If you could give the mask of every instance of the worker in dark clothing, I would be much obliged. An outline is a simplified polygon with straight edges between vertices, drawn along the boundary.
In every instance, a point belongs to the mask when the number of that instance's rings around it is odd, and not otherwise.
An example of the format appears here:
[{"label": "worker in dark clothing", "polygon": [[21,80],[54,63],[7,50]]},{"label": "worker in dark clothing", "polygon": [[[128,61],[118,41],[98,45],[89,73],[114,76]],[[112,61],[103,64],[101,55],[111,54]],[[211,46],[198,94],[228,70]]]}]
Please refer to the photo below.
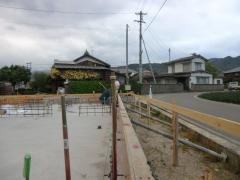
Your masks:
[{"label": "worker in dark clothing", "polygon": [[99,96],[99,100],[100,100],[102,104],[109,104],[109,102],[111,95],[111,90],[109,89],[104,89],[104,90],[100,97]]}]

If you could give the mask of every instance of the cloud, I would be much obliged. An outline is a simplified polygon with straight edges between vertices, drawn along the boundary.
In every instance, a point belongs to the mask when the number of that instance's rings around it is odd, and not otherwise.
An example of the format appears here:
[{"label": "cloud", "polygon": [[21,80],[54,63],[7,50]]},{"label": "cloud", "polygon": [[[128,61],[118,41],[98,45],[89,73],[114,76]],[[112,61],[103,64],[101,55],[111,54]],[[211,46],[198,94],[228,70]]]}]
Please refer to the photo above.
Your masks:
[{"label": "cloud", "polygon": [[[103,1],[99,0],[78,1],[74,0],[69,1],[61,0],[55,1],[39,0],[5,1],[1,2],[0,6],[13,7],[19,7],[29,9],[49,10],[56,13],[27,11],[0,7],[0,46],[1,50],[0,55],[0,65],[20,64],[24,65],[28,62],[32,62],[33,69],[37,70],[50,69],[54,59],[72,60],[80,56],[87,49],[95,56],[109,63],[113,66],[125,64],[125,26],[128,22],[130,26],[129,37],[129,63],[138,63],[138,33],[139,25],[132,20],[140,18],[133,13],[141,8],[148,13],[144,18],[145,22],[143,29],[147,26],[163,2],[163,0],[128,1],[126,0],[119,1],[107,0]],[[159,14],[148,30],[143,34],[147,47],[150,58],[152,62],[163,62],[168,60],[168,48],[171,48],[172,56],[174,58],[185,56],[193,52],[200,53],[208,58],[212,57],[235,56],[239,55],[240,15],[238,9],[240,2],[236,0],[216,0],[208,1],[194,0],[190,1],[186,0],[174,1],[169,0]],[[80,14],[74,13],[70,14],[65,12],[81,12],[98,13],[96,14]],[[112,12],[112,14],[104,14],[104,12]],[[145,54],[143,62],[147,62]]]}]

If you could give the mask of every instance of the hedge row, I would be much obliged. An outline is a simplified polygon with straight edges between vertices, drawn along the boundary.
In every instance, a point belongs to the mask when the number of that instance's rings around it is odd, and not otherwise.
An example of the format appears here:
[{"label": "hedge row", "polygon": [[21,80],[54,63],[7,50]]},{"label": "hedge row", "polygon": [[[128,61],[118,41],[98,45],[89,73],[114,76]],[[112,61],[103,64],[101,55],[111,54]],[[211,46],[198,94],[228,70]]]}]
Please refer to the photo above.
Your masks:
[{"label": "hedge row", "polygon": [[240,104],[240,92],[238,91],[232,92],[233,91],[229,92],[216,92],[206,93],[199,95],[199,97],[210,100],[216,101],[229,103]]},{"label": "hedge row", "polygon": [[97,93],[103,92],[104,88],[101,84],[103,84],[106,88],[110,88],[110,83],[107,83],[103,81],[92,81],[94,80],[89,81],[85,80],[86,81],[83,80],[79,81],[70,81],[68,87],[68,93],[74,94],[79,93],[92,93],[94,91]]}]

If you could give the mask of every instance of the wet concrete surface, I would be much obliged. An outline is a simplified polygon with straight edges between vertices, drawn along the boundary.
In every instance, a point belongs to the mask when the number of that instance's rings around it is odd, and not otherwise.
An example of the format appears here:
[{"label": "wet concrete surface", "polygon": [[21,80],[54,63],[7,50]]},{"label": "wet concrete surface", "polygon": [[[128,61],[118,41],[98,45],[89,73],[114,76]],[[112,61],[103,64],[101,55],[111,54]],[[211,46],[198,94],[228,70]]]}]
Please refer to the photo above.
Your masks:
[{"label": "wet concrete surface", "polygon": [[[30,179],[39,180],[52,180],[54,179],[61,180],[65,179],[64,152],[63,146],[62,129],[61,108],[57,105],[53,105],[53,114],[42,117],[19,117],[15,116],[4,118],[0,118],[0,179],[7,180],[23,179],[22,175],[23,167],[23,160],[25,153],[30,153],[32,157],[30,175]],[[107,174],[106,169],[109,169],[109,161],[107,161],[111,147],[110,137],[111,135],[111,113],[97,114],[78,114],[78,105],[68,106],[67,118],[69,139],[71,172],[72,179],[90,179],[95,180],[104,179],[104,174]],[[97,129],[98,125],[102,125],[102,129]]]}]

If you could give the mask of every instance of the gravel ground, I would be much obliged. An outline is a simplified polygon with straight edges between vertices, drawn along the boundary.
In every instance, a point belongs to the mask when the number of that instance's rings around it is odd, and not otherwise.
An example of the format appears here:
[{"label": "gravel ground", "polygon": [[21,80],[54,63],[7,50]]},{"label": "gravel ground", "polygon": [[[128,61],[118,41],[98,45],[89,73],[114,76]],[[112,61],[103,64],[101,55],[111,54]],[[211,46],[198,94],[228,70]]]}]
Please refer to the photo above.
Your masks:
[{"label": "gravel ground", "polygon": [[[155,179],[168,180],[190,180],[199,179],[203,176],[206,171],[208,171],[213,175],[213,179],[220,180],[239,180],[240,177],[225,169],[223,163],[218,161],[214,158],[205,153],[199,151],[191,148],[185,145],[179,145],[179,164],[176,168],[172,166],[172,141],[159,135],[149,131],[139,126],[135,126],[135,129],[145,153],[152,170]],[[170,133],[170,128],[159,124],[152,124],[151,126],[155,129]],[[130,114],[130,117],[134,119],[139,121],[139,117],[138,115]],[[140,121],[145,122],[142,118]]]}]

